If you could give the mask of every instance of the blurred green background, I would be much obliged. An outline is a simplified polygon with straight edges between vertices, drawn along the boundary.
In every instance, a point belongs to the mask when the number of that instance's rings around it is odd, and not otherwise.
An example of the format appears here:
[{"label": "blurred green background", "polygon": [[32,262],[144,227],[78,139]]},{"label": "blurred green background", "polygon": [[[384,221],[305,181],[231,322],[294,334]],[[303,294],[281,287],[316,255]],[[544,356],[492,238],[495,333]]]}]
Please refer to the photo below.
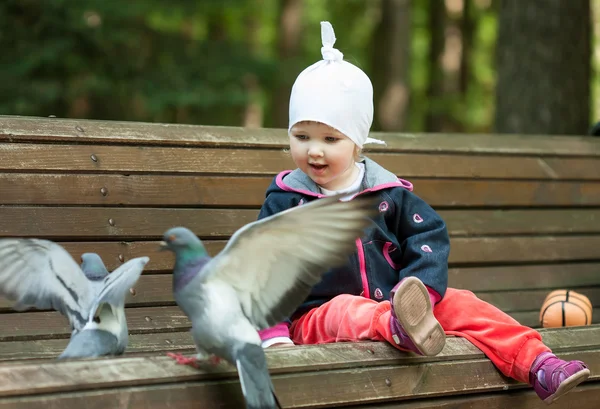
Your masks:
[{"label": "blurred green background", "polygon": [[331,21],[337,36],[336,46],[344,53],[344,58],[364,69],[374,82],[376,115],[373,130],[416,132],[502,132],[583,134],[600,117],[597,40],[598,0],[201,0],[139,1],[95,0],[3,0],[0,4],[0,114],[139,121],[260,127],[286,127],[289,90],[299,71],[320,59],[320,20]]}]

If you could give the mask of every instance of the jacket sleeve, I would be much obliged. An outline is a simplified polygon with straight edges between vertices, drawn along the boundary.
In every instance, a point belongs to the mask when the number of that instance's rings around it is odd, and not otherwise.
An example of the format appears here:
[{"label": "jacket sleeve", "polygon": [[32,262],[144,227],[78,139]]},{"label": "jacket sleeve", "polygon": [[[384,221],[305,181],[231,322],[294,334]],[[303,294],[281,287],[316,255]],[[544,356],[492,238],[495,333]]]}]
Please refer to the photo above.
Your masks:
[{"label": "jacket sleeve", "polygon": [[445,223],[435,210],[416,195],[406,189],[399,189],[399,200],[394,200],[397,207],[396,212],[396,233],[402,252],[402,261],[400,271],[400,277],[416,276],[428,287],[430,294],[432,290],[439,295],[440,299],[444,297],[448,284],[448,260],[450,248],[450,241]]},{"label": "jacket sleeve", "polygon": [[[287,192],[272,192],[268,194],[266,199],[262,206],[258,216],[258,220],[265,218],[298,205],[301,199],[300,195]],[[276,343],[293,343],[290,337],[289,327],[292,322],[288,319],[272,327],[257,331],[261,339],[263,348],[267,348]]]}]

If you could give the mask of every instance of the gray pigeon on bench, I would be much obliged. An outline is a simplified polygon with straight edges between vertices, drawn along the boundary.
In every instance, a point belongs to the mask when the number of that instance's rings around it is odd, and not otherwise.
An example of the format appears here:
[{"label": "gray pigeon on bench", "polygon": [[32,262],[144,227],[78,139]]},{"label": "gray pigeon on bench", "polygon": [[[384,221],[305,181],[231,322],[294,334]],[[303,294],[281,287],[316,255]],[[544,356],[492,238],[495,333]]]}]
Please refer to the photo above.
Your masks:
[{"label": "gray pigeon on bench", "polygon": [[124,310],[125,294],[137,281],[149,259],[148,257],[141,257],[130,260],[109,274],[99,256],[93,253],[87,253],[82,256],[82,268],[78,265],[66,250],[59,245],[48,240],[8,238],[0,240],[0,295],[16,302],[12,308],[21,311],[33,307],[40,309],[54,309],[67,317],[73,332],[69,343],[59,358],[73,358],[92,357],[123,354],[128,342],[128,331]]},{"label": "gray pigeon on bench", "polygon": [[192,333],[198,352],[197,357],[187,358],[179,354],[168,354],[180,363],[195,365],[198,360],[207,360],[215,364],[222,357],[237,368],[242,389],[248,409],[280,408],[269,373],[265,356],[257,330],[270,327],[290,316],[308,295],[312,287],[320,281],[321,275],[332,267],[343,264],[355,248],[355,241],[371,222],[369,216],[376,213],[376,207],[372,200],[359,198],[342,203],[336,196],[316,200],[244,226],[233,235],[224,250],[214,258],[209,257],[201,241],[189,230],[183,227],[173,228],[164,233],[162,247],[173,251],[176,257],[173,275],[173,287],[176,302],[192,322]]}]

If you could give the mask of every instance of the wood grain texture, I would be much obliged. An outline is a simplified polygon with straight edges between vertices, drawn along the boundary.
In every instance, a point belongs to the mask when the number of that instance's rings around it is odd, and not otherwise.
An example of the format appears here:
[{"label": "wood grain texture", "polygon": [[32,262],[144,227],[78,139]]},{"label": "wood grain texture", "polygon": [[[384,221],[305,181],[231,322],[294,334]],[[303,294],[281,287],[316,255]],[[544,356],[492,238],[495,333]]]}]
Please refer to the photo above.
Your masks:
[{"label": "wood grain texture", "polygon": [[[71,334],[67,319],[55,311],[45,312],[36,311],[34,312],[8,313],[0,315],[0,342],[17,340],[63,338],[69,338]],[[126,314],[128,327],[131,334],[162,332],[188,331],[191,326],[190,322],[183,312],[176,306],[160,307],[126,308]]]},{"label": "wood grain texture", "polygon": [[[216,368],[209,373],[181,367],[172,362],[164,362],[165,358],[144,357],[98,360],[94,361],[67,362],[55,364],[17,365],[0,367],[7,380],[0,391],[0,408],[4,404],[24,402],[31,403],[44,398],[51,392],[53,403],[57,401],[70,408],[75,404],[100,399],[105,404],[118,400],[127,399],[127,407],[145,407],[150,402],[163,405],[176,403],[181,399],[194,401],[196,405],[203,407],[238,407],[242,403],[240,386],[231,370],[226,372]],[[450,362],[433,362],[427,365],[397,363],[391,365],[341,369],[329,367],[319,371],[304,372],[315,365],[311,363],[302,367],[280,368],[267,353],[275,389],[284,407],[336,406],[346,403],[375,403],[398,399],[435,397],[441,394],[453,396],[466,392],[491,392],[506,389],[522,389],[526,386],[501,375],[488,359],[475,358]],[[563,358],[586,360],[594,373],[600,366],[600,357],[597,350],[562,353]],[[18,396],[24,392],[30,396],[24,400]],[[591,381],[597,381],[597,375],[593,375]],[[208,379],[219,380],[214,384]],[[288,362],[295,362],[288,357]]]},{"label": "wood grain texture", "polygon": [[[133,356],[155,354],[165,354],[168,352],[176,352],[193,354],[195,350],[195,346],[189,332],[184,330],[183,332],[157,332],[149,334],[131,334],[126,352],[126,356]],[[19,360],[39,360],[56,359],[67,345],[69,340],[65,338],[59,339],[49,339],[10,341],[0,342],[0,361]]]},{"label": "wood grain texture", "polygon": [[[175,226],[186,226],[203,239],[218,238],[229,238],[237,229],[257,220],[258,209],[187,209],[151,208],[83,207],[1,206],[0,211],[0,236],[13,236],[73,240],[93,239],[102,240],[160,239],[166,230]],[[563,234],[583,234],[600,233],[600,209],[574,209],[480,210],[460,209],[462,210],[442,210],[438,212],[445,222],[450,236],[540,235]]]},{"label": "wood grain texture", "polygon": [[[479,274],[481,268],[462,269],[467,277],[466,279],[450,279],[450,287],[467,289],[475,292],[478,297],[492,304],[506,312],[539,310],[546,295],[554,289],[571,289],[588,297],[593,305],[600,305],[600,281],[597,276],[600,264],[595,264],[589,282],[586,287],[581,287],[582,279],[577,273],[571,273],[567,270],[562,271],[556,269],[557,273],[550,276],[546,275],[543,280],[535,280],[535,276],[531,276],[529,267],[517,266],[512,267],[510,275],[516,278],[508,284],[513,289],[502,289],[502,279],[495,275]],[[153,275],[143,274],[136,284],[134,294],[128,293],[126,299],[126,307],[163,306],[170,306],[175,305],[172,289],[172,274],[161,274]],[[12,304],[10,301],[0,298],[0,312],[10,312]],[[487,284],[486,290],[481,291],[474,288],[478,286],[478,280],[466,281],[469,278],[478,277]],[[537,266],[541,275],[545,266]],[[525,289],[519,288],[528,286],[536,288]],[[454,277],[452,268],[449,273]],[[471,274],[469,270],[478,270]],[[455,285],[457,282],[462,285]]]},{"label": "wood grain texture", "polygon": [[[289,144],[286,129],[254,129],[235,127],[203,126],[193,125],[69,119],[34,117],[0,116],[0,141],[44,141],[110,143],[146,145],[241,147],[284,148]],[[553,155],[599,157],[600,153],[600,142],[595,138],[570,136],[467,134],[418,134],[372,133],[372,136],[386,141],[387,146],[378,146],[369,150],[384,152],[396,151],[405,152],[452,152]]]},{"label": "wood grain texture", "polygon": [[[208,206],[242,206],[258,208],[263,204],[267,187],[272,181],[272,177],[195,176],[123,175],[103,174],[99,175],[79,174],[42,174],[0,173],[0,189],[3,193],[0,199],[0,205],[100,205],[193,207]],[[433,207],[444,208],[472,206],[483,207],[508,207],[593,206],[600,206],[600,183],[555,181],[551,182],[480,180],[460,180],[419,179],[413,181],[415,185],[414,192]]]},{"label": "wood grain texture", "polygon": [[[283,170],[296,168],[290,155],[282,149],[218,148],[202,147],[191,148],[108,145],[87,145],[0,143],[0,171],[19,172],[56,172],[119,173],[133,174],[138,173],[177,173],[240,175],[275,175]],[[520,157],[465,154],[391,153],[373,153],[366,155],[400,177],[515,179],[556,180],[598,180],[600,176],[600,158],[583,158],[524,156]]]},{"label": "wood grain texture", "polygon": [[[0,342],[37,340],[44,339],[55,339],[68,338],[71,332],[66,319],[56,311],[31,311],[14,313],[6,312],[0,315]],[[191,324],[183,312],[172,303],[168,303],[172,306],[126,308],[126,315],[130,334],[151,334],[159,332],[178,332],[190,330]],[[539,310],[541,303],[530,311],[507,311],[508,314],[523,325],[536,328],[540,326],[539,319]],[[600,308],[593,309],[593,317],[600,317]],[[510,301],[506,299],[505,306]]]},{"label": "wood grain texture", "polygon": [[[600,236],[547,236],[531,237],[523,236],[521,237],[483,237],[465,238],[461,237],[451,238],[451,251],[449,259],[451,267],[475,264],[480,267],[505,263],[516,264],[520,263],[587,262],[593,267],[595,260],[600,260],[600,255],[597,251],[600,245]],[[58,241],[78,262],[82,253],[89,252],[95,252],[99,254],[110,271],[120,266],[123,262],[136,257],[147,256],[151,258],[144,271],[150,273],[172,271],[174,263],[174,258],[171,252],[159,251],[159,241],[133,241],[97,242],[93,241],[71,242]],[[208,253],[214,256],[226,246],[227,240],[203,240]]]},{"label": "wood grain texture", "polygon": [[600,285],[600,278],[598,274],[600,267],[600,263],[577,263],[567,264],[552,264],[470,267],[458,267],[449,269],[449,285],[456,288],[470,289],[475,292],[548,289],[558,287],[563,287],[577,289],[576,291],[583,287],[592,287]]},{"label": "wood grain texture", "polygon": [[[133,380],[154,383],[196,380],[218,377],[237,377],[235,368],[224,362],[216,366],[199,370],[189,367],[177,365],[167,357],[162,356],[130,357],[62,361],[58,363],[48,362],[43,369],[55,371],[54,376],[44,370],[39,370],[39,362],[17,362],[0,364],[0,378],[8,380],[0,385],[0,396],[12,396],[21,394],[27,388],[18,379],[38,380],[32,384],[39,386],[38,392],[56,392],[71,388],[77,378],[84,379],[88,386],[105,386],[117,382],[122,386]],[[484,357],[481,351],[466,340],[458,337],[449,337],[443,351],[436,357],[425,357],[398,351],[388,344],[376,342],[342,343],[267,349],[267,359],[271,373],[280,374],[349,369],[361,364],[365,367],[407,366],[431,362],[442,362],[453,363],[457,360],[479,360]],[[585,351],[597,350],[600,346],[600,326],[539,330],[545,343],[560,356],[570,355],[569,346],[575,342]],[[113,373],[109,373],[101,368],[114,369],[114,365],[124,370]],[[98,376],[86,377],[86,372],[98,371]],[[596,363],[600,366],[600,355]],[[12,371],[18,370],[18,374]]]},{"label": "wood grain texture", "polygon": [[[512,390],[494,393],[480,393],[476,394],[470,393],[466,395],[454,397],[442,397],[430,399],[421,399],[408,401],[404,400],[385,404],[363,405],[351,405],[348,409],[470,409],[505,409],[509,408],[522,409],[545,409],[549,406],[539,398],[531,388]],[[569,392],[568,396],[559,400],[552,404],[552,409],[596,409],[598,405],[598,399],[600,395],[600,382],[589,382],[581,385]],[[181,409],[186,409],[189,407],[184,405]]]},{"label": "wood grain texture", "polygon": [[[172,274],[163,274],[153,275],[143,274],[139,279],[135,285],[133,294],[129,291],[126,296],[126,307],[159,306],[164,306],[175,305],[172,289]],[[0,298],[0,312],[10,312],[13,303],[1,297]]]}]

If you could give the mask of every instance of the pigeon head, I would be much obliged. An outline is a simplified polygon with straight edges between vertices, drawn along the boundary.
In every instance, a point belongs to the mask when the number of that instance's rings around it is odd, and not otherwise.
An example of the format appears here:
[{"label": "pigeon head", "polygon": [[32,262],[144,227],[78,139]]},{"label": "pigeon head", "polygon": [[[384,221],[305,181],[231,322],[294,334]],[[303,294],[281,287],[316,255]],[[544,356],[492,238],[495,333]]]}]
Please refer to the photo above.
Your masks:
[{"label": "pigeon head", "polygon": [[81,268],[87,278],[94,281],[101,280],[109,274],[102,260],[98,254],[94,253],[85,253],[81,255],[81,262],[82,260]]},{"label": "pigeon head", "polygon": [[190,230],[184,227],[173,227],[163,234],[163,240],[161,243],[161,249],[173,251],[177,255],[181,255],[185,253],[199,255],[206,255],[206,251],[200,239]]}]

